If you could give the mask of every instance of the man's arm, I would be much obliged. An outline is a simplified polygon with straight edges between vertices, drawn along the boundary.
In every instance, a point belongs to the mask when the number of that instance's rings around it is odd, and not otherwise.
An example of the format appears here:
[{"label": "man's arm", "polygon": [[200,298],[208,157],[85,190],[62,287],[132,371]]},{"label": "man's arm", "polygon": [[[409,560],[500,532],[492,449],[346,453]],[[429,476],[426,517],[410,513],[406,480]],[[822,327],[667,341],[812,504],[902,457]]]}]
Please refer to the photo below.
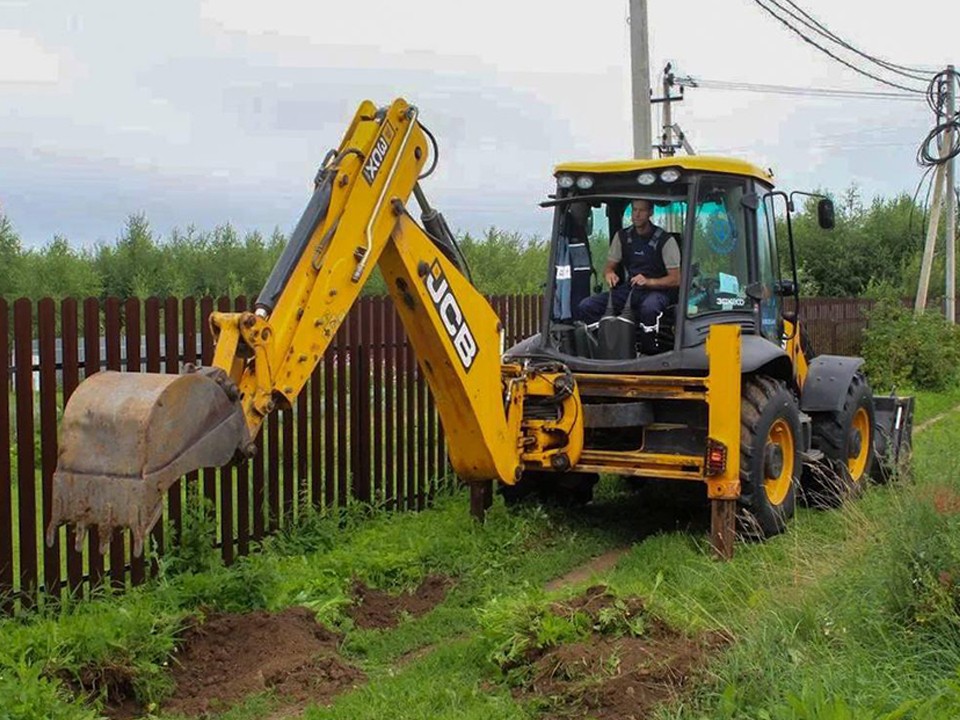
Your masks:
[{"label": "man's arm", "polygon": [[649,289],[667,289],[680,287],[680,267],[667,268],[667,275],[660,278],[648,278],[640,274],[631,278],[631,284]]},{"label": "man's arm", "polygon": [[611,289],[617,285],[620,281],[620,274],[618,269],[622,258],[622,249],[619,232],[614,235],[609,248],[607,260],[604,269],[603,274],[606,281]]}]

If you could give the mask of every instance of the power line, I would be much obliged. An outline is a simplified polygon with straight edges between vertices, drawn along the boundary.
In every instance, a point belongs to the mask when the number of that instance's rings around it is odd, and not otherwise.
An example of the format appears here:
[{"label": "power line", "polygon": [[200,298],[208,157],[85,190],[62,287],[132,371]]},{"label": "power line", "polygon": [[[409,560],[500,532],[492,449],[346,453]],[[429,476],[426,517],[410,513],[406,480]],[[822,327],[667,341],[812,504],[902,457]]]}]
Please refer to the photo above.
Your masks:
[{"label": "power line", "polygon": [[729,81],[694,78],[697,87],[708,89],[736,90],[761,93],[827,97],[896,100],[907,100],[915,102],[923,99],[912,93],[845,89],[754,83],[739,81]]},{"label": "power line", "polygon": [[863,69],[840,57],[818,43],[767,6],[760,0],[753,0],[756,4],[778,21],[806,42],[838,62],[860,74],[883,84],[911,93],[924,95],[924,91],[896,83],[881,77]]},{"label": "power line", "polygon": [[776,0],[771,1],[794,18],[822,36],[877,65],[891,72],[913,79],[925,81],[936,71],[932,69],[928,70],[895,64],[862,51],[840,37],[798,5],[792,0],[784,0],[796,10],[796,14],[782,5]]}]

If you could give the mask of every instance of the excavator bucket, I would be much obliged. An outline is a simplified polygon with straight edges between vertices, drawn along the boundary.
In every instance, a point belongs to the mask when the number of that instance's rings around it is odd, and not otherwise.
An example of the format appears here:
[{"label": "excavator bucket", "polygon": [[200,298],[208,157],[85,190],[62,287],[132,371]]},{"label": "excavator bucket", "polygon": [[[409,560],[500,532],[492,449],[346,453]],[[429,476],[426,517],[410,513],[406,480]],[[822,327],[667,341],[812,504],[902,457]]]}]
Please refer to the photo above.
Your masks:
[{"label": "excavator bucket", "polygon": [[66,521],[76,525],[78,550],[89,526],[98,525],[101,553],[108,547],[114,528],[129,527],[133,533],[135,555],[141,554],[146,535],[161,516],[163,494],[179,477],[198,468],[222,465],[230,461],[236,450],[249,447],[249,435],[234,385],[220,369],[190,370],[186,374],[172,375],[108,372],[97,373],[80,384],[67,403],[61,423],[58,463],[53,478],[53,503],[51,520],[47,530],[47,543],[52,544],[58,526]]}]

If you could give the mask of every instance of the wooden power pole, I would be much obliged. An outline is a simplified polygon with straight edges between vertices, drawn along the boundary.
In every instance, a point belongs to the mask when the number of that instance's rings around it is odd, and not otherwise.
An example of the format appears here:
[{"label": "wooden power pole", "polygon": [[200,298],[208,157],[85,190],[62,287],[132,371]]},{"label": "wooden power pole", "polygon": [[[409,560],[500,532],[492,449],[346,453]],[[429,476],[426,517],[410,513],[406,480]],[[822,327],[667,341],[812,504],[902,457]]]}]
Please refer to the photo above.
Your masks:
[{"label": "wooden power pole", "polygon": [[945,302],[945,317],[951,323],[956,323],[956,248],[955,157],[950,157],[954,144],[954,134],[953,123],[956,118],[956,73],[953,65],[948,65],[947,70],[946,120],[947,126],[940,148],[940,159],[936,168],[933,192],[933,199],[922,259],[921,270],[914,310],[918,314],[925,312],[933,260],[942,207],[946,205]]},{"label": "wooden power pole", "polygon": [[634,157],[640,159],[648,159],[652,157],[652,131],[650,73],[647,10],[647,0],[630,0],[630,14],[629,18],[631,47],[632,97],[633,121],[633,139]]},{"label": "wooden power pole", "polygon": [[[946,304],[945,311],[948,322],[954,324],[956,320],[956,232],[955,157],[951,157],[946,166],[946,292]],[[951,123],[947,131],[944,146],[946,152],[952,152],[955,140],[953,126],[956,114],[956,81],[955,69],[953,65],[948,65],[947,72],[948,79],[947,92],[947,122]]]}]

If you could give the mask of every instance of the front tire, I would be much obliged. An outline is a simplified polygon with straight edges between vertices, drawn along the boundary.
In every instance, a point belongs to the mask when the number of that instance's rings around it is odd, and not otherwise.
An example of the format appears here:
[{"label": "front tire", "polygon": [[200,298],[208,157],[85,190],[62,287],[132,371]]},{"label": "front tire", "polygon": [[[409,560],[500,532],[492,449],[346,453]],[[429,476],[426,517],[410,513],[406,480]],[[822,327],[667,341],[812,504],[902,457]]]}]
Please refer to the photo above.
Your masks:
[{"label": "front tire", "polygon": [[744,378],[741,406],[741,462],[740,473],[741,491],[737,516],[738,531],[742,536],[761,541],[783,532],[789,519],[793,517],[796,506],[796,492],[801,470],[799,441],[801,436],[799,410],[795,396],[782,382],[766,376]]}]

